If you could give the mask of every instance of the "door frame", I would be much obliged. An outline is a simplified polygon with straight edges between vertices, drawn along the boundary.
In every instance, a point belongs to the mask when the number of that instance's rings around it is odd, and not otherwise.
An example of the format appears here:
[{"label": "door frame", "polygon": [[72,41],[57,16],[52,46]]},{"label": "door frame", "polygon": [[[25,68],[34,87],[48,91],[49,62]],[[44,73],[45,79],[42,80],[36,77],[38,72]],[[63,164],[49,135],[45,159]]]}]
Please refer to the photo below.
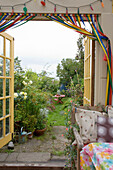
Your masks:
[{"label": "door frame", "polygon": [[[2,100],[3,106],[3,114],[1,118],[0,116],[0,121],[2,122],[1,133],[0,144],[0,148],[7,144],[10,140],[12,140],[13,135],[14,131],[14,38],[6,33],[4,32],[2,33],[0,33],[0,36],[3,37],[3,55],[0,55],[0,59],[1,57],[3,60],[3,75],[1,76],[0,77],[3,81],[3,94],[2,98],[0,95],[0,100]],[[9,75],[6,75],[6,61],[8,61],[10,63],[9,66]],[[9,81],[9,95],[6,94],[6,83],[8,79]],[[8,109],[9,109],[8,114],[6,112],[7,107],[6,100],[9,99]],[[7,48],[7,40],[9,43],[9,56],[6,56],[7,54],[8,49]],[[6,130],[7,130],[6,125],[6,118],[8,121],[8,133]],[[7,134],[5,133],[7,132]]]}]

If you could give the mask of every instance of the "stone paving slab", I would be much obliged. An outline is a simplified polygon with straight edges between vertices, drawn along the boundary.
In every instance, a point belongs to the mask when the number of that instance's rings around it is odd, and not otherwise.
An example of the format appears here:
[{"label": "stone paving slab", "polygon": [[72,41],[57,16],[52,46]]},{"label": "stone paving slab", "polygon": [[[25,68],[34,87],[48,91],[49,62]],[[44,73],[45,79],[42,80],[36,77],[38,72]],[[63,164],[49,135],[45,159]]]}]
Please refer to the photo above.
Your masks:
[{"label": "stone paving slab", "polygon": [[46,161],[50,160],[51,153],[50,155],[50,153],[42,152],[34,152],[32,153],[19,153],[18,158],[17,156],[17,161],[20,162],[48,162]]},{"label": "stone paving slab", "polygon": [[66,160],[66,156],[59,156],[53,155],[51,159],[52,160]]},{"label": "stone paving slab", "polygon": [[5,162],[17,162],[17,158],[19,154],[20,153],[10,153],[6,159]]},{"label": "stone paving slab", "polygon": [[8,156],[8,153],[0,153],[0,162],[4,162]]}]

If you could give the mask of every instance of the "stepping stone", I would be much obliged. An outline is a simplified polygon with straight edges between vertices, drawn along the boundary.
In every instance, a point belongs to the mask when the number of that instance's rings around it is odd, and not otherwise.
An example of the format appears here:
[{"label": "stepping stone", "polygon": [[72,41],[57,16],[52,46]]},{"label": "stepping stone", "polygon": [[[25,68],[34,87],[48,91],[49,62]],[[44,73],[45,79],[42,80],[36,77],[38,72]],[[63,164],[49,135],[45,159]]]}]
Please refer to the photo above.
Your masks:
[{"label": "stepping stone", "polygon": [[48,162],[46,161],[50,160],[50,158],[51,154],[46,152],[35,152],[31,153],[19,153],[18,158],[17,156],[17,161],[22,162]]},{"label": "stepping stone", "polygon": [[9,154],[5,161],[6,162],[16,162],[17,160],[18,153],[12,153],[10,154]]},{"label": "stepping stone", "polygon": [[0,153],[0,162],[4,162],[6,159],[8,155],[8,153]]}]

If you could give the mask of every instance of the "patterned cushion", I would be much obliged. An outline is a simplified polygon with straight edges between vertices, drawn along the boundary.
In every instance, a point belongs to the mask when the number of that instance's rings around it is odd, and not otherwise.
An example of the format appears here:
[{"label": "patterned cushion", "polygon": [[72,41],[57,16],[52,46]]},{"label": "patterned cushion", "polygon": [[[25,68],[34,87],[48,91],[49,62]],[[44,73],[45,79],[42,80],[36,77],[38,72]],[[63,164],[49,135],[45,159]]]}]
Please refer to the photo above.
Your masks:
[{"label": "patterned cushion", "polygon": [[113,118],[107,117],[98,117],[97,120],[97,142],[113,142]]},{"label": "patterned cushion", "polygon": [[75,115],[76,120],[80,128],[80,134],[84,142],[85,143],[92,142],[96,142],[97,138],[97,123],[96,125],[97,120],[97,116],[101,116],[103,114],[100,112],[94,111],[81,109],[77,109],[77,113]]},{"label": "patterned cushion", "polygon": [[108,113],[109,117],[113,117],[113,107],[112,106],[108,106]]}]

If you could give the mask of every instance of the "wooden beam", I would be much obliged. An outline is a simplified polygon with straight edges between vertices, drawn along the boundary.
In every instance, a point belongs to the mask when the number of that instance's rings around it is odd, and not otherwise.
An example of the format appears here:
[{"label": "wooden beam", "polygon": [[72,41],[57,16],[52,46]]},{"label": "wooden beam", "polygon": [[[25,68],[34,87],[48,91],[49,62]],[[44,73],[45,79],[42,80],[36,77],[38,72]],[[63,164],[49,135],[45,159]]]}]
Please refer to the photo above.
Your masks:
[{"label": "wooden beam", "polygon": [[94,82],[95,76],[95,42],[96,41],[92,40],[92,61],[91,66],[92,64],[91,69],[92,69],[91,72],[92,76],[91,74],[91,106],[94,106],[94,86],[95,80]]}]

